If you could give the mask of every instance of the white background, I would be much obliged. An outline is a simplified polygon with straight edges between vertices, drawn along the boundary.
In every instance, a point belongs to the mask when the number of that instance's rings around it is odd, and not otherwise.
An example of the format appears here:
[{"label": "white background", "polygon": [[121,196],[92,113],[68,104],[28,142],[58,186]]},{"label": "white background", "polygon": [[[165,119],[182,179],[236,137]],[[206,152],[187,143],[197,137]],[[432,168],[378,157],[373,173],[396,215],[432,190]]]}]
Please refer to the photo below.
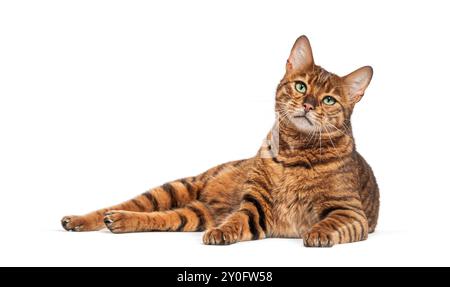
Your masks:
[{"label": "white background", "polygon": [[[102,265],[155,266],[350,266],[450,265],[448,162],[448,108],[449,101],[448,74],[450,45],[448,31],[450,23],[446,1],[178,1],[1,1],[0,9],[0,266],[98,266]],[[363,65],[373,65],[375,74],[364,98],[357,106],[353,118],[354,132],[359,150],[373,167],[381,189],[381,209],[378,229],[367,241],[324,249],[306,249],[298,239],[268,239],[220,247],[202,245],[200,233],[143,233],[116,235],[107,232],[71,233],[62,231],[59,221],[64,214],[80,214],[128,199],[152,187],[173,179],[198,173],[221,162],[253,156],[273,122],[274,90],[284,71],[284,65],[293,42],[303,33],[310,38],[317,64],[342,76]]]}]

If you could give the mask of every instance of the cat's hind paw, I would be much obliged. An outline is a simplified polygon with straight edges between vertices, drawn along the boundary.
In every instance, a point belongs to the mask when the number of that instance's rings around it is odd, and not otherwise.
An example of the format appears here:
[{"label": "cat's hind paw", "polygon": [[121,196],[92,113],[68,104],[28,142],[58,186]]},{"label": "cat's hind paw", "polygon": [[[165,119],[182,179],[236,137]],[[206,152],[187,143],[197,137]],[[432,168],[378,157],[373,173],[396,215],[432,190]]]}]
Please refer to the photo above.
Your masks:
[{"label": "cat's hind paw", "polygon": [[135,231],[134,225],[134,220],[135,220],[133,212],[118,210],[113,210],[106,212],[104,218],[104,222],[107,228],[113,233],[124,233],[131,232]]},{"label": "cat's hind paw", "polygon": [[81,216],[66,216],[61,219],[61,224],[64,229],[68,231],[77,231],[75,232],[84,231],[90,231],[85,229],[86,223],[85,219]]}]

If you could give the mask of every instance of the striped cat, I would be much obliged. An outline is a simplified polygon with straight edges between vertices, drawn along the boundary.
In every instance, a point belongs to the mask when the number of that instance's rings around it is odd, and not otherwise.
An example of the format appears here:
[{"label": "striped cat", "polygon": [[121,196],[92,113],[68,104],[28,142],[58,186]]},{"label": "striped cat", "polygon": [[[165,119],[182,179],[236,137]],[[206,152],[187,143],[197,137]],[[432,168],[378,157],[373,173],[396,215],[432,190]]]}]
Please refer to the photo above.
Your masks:
[{"label": "striped cat", "polygon": [[254,240],[272,237],[289,237],[302,238],[306,247],[328,247],[337,244],[365,240],[376,227],[379,207],[379,191],[371,168],[355,149],[350,120],[354,105],[361,99],[372,77],[372,68],[367,66],[359,69],[344,77],[339,77],[315,65],[309,41],[304,35],[295,42],[286,65],[286,73],[276,89],[276,108],[277,120],[257,154],[252,158],[225,163],[215,167],[199,175],[169,182],[148,191],[126,202],[79,216],[67,216],[62,219],[62,226],[69,231],[94,231],[106,227],[113,233],[156,231],[204,231],[203,243],[213,245],[233,244],[239,241]]}]

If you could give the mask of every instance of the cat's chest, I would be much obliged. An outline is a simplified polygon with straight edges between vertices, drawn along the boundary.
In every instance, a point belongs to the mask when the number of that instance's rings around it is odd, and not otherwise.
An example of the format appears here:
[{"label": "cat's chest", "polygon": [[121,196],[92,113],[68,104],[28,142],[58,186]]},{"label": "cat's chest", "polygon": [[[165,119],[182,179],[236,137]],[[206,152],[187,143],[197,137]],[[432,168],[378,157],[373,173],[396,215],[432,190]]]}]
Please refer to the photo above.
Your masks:
[{"label": "cat's chest", "polygon": [[316,177],[306,172],[298,171],[294,172],[290,171],[279,177],[272,192],[273,202],[273,234],[279,237],[299,237],[310,228],[313,224],[317,222],[318,218],[314,208],[313,196],[317,189]]}]

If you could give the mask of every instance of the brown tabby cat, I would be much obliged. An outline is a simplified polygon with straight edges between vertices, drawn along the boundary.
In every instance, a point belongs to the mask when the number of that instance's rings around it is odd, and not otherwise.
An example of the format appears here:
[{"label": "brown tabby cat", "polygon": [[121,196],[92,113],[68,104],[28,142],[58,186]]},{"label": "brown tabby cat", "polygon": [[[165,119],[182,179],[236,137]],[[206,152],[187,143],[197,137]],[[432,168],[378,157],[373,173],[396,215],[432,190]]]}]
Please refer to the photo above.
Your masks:
[{"label": "brown tabby cat", "polygon": [[231,244],[239,241],[262,239],[268,237],[301,237],[305,246],[327,247],[340,243],[346,243],[364,240],[373,232],[377,223],[379,204],[379,191],[372,170],[355,148],[350,119],[354,106],[362,97],[372,77],[372,68],[367,66],[359,69],[344,77],[330,73],[315,64],[309,42],[304,35],[295,42],[286,65],[286,73],[277,88],[276,101],[277,122],[268,135],[266,141],[255,157],[223,164],[213,168],[197,176],[180,179],[152,189],[124,203],[92,212],[82,216],[67,216],[62,219],[62,225],[67,231],[90,231],[103,229],[105,225],[113,233],[152,231],[206,231],[203,237],[203,243],[213,245]]}]

